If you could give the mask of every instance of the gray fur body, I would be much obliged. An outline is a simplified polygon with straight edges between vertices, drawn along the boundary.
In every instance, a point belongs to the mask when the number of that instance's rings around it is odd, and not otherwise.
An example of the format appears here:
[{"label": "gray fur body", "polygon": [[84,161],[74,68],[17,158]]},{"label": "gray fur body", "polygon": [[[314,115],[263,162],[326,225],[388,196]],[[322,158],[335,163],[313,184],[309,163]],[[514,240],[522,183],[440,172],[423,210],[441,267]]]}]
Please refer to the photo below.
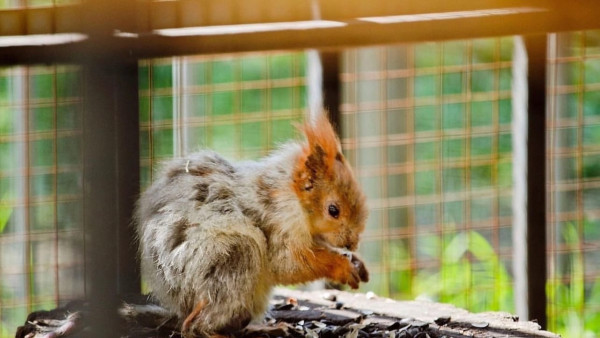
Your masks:
[{"label": "gray fur body", "polygon": [[261,161],[232,164],[214,152],[204,151],[167,163],[162,173],[140,198],[136,215],[142,270],[155,297],[166,307],[183,319],[201,302],[208,303],[191,326],[197,333],[232,332],[244,327],[250,320],[260,317],[266,309],[270,292],[274,285],[287,282],[285,276],[294,274],[298,264],[290,256],[290,250],[309,246],[312,239],[306,225],[306,217],[299,202],[290,185],[293,165],[301,149],[299,145],[292,144]]}]

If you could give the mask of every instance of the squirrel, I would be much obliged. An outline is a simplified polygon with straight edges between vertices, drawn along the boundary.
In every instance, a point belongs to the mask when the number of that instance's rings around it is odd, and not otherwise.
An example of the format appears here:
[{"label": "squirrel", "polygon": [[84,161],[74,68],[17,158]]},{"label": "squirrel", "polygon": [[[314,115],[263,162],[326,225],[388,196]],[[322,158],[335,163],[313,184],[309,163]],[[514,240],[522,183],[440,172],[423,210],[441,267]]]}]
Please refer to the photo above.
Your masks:
[{"label": "squirrel", "polygon": [[306,140],[289,142],[262,160],[232,163],[208,149],[168,162],[158,177],[139,199],[135,219],[142,271],[156,299],[179,318],[183,335],[215,336],[231,334],[246,327],[252,320],[260,319],[267,309],[271,290],[277,285],[303,283],[323,278],[355,288],[369,279],[367,268],[355,252],[368,214],[365,197],[347,161],[341,151],[341,145],[326,115],[322,112],[312,122],[298,126]]}]

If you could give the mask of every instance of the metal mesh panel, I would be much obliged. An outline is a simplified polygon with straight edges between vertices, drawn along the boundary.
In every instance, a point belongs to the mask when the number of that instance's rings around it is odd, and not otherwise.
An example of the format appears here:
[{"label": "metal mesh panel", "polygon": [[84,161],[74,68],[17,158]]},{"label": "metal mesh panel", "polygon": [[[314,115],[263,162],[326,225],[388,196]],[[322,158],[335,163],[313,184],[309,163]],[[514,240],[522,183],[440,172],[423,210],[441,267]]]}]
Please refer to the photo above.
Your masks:
[{"label": "metal mesh panel", "polygon": [[[84,296],[84,279],[82,183],[82,120],[83,112],[80,68],[71,66],[5,68],[0,70],[0,172],[0,321],[0,336],[10,336],[31,310],[55,308],[60,303]],[[304,55],[297,53],[272,53],[267,55],[192,57],[145,61],[140,64],[141,176],[143,186],[149,184],[154,166],[160,161],[205,147],[212,147],[232,158],[254,158],[265,155],[269,149],[295,135],[293,122],[303,119],[305,103]]]},{"label": "metal mesh panel", "polygon": [[549,328],[568,334],[583,334],[583,330],[592,335],[600,333],[600,271],[598,263],[600,259],[600,31],[586,31],[573,33],[564,33],[551,36],[549,47],[549,123],[550,131],[548,140],[549,156],[549,243],[550,247],[549,264]]},{"label": "metal mesh panel", "polygon": [[80,69],[72,66],[37,66],[0,69],[0,193],[0,320],[1,336],[13,334],[17,324],[21,324],[29,311],[55,307],[59,302],[83,296],[83,259],[81,247],[83,240],[81,195],[82,191],[81,135],[82,121],[82,107],[80,93]]},{"label": "metal mesh panel", "polygon": [[342,109],[343,145],[349,158],[355,165],[370,202],[371,212],[361,249],[373,273],[373,281],[364,287],[385,295],[408,298],[419,295],[473,309],[513,309],[509,274],[511,249],[511,113],[510,92],[512,40],[507,38],[355,49],[345,52],[342,72],[343,102]]},{"label": "metal mesh panel", "polygon": [[249,54],[242,56],[200,56],[143,61],[140,66],[140,98],[142,187],[150,182],[154,166],[159,161],[205,148],[212,148],[232,159],[251,159],[266,155],[271,148],[295,135],[293,122],[303,119],[306,105],[305,72],[305,56],[301,53],[271,53],[267,54]]}]

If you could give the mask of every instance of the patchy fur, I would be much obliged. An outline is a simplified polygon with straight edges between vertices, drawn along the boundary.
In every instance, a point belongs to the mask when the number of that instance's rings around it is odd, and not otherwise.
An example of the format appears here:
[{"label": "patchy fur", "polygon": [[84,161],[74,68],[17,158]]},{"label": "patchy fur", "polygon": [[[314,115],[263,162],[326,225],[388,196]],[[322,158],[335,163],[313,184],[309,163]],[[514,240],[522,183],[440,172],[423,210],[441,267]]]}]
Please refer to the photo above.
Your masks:
[{"label": "patchy fur", "polygon": [[341,152],[340,144],[324,114],[312,125],[306,124],[301,128],[306,140],[286,145],[268,157],[259,161],[232,164],[214,152],[204,151],[166,163],[162,174],[140,198],[136,214],[136,228],[143,271],[156,298],[166,307],[178,315],[187,332],[200,335],[225,334],[241,329],[252,319],[260,318],[266,309],[270,290],[277,284],[301,283],[324,278],[358,287],[359,282],[369,280],[364,265],[354,254],[351,260],[339,250],[355,250],[367,216],[365,198]]}]

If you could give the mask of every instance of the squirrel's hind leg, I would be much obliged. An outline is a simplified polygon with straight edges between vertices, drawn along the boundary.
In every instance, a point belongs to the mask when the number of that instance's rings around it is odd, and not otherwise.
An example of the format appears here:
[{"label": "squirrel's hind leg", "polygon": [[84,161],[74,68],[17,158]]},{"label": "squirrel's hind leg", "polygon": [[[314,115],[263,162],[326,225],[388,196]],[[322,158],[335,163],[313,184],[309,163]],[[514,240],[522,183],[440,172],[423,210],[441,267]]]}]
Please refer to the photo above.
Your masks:
[{"label": "squirrel's hind leg", "polygon": [[182,327],[182,331],[184,334],[188,332],[189,332],[190,326],[192,323],[200,313],[205,306],[205,302],[203,301],[199,301],[195,306],[193,310],[186,318],[183,323]]},{"label": "squirrel's hind leg", "polygon": [[[204,301],[199,301],[196,305],[193,310],[184,321],[182,327],[182,334],[185,338],[190,333],[192,337],[194,336],[193,331],[190,326],[196,318],[199,315],[206,304]],[[212,334],[208,337],[211,338],[227,338],[230,336],[227,336],[219,334]]]},{"label": "squirrel's hind leg", "polygon": [[190,307],[181,309],[180,313],[183,323],[184,334],[199,334],[205,336],[234,334],[248,325],[252,320],[262,315],[267,305],[270,287],[265,275],[265,259],[266,243],[263,233],[255,227],[246,225],[237,219],[239,226],[227,226],[236,220],[217,222],[213,217],[213,226],[204,233],[202,244],[202,256],[190,257],[186,265],[187,283],[184,284],[182,294],[187,294]]}]

